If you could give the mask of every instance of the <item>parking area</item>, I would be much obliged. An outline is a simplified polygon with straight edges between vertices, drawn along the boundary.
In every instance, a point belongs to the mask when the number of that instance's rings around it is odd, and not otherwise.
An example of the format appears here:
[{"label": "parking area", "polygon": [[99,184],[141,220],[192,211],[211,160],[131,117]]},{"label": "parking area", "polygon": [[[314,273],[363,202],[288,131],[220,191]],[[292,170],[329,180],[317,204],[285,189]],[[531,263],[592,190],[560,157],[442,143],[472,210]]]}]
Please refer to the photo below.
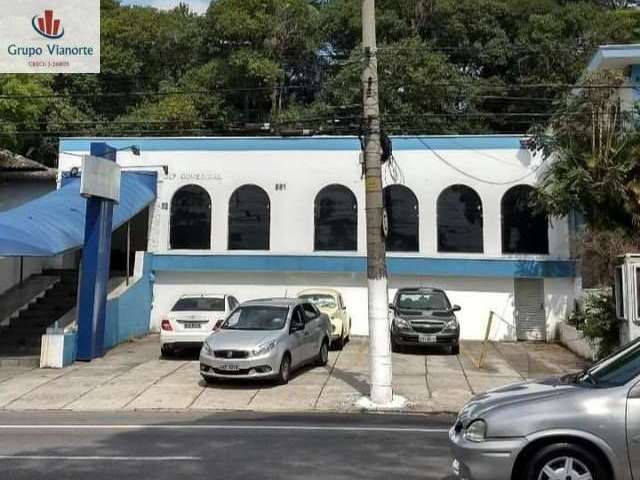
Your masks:
[{"label": "parking area", "polygon": [[[355,338],[341,351],[331,351],[329,364],[324,367],[305,368],[296,372],[288,385],[278,386],[268,382],[249,382],[231,381],[209,386],[200,378],[197,354],[191,353],[172,359],[160,359],[158,335],[123,344],[112,350],[105,357],[90,363],[77,363],[63,370],[34,369],[29,367],[7,366],[0,368],[0,410],[62,410],[85,411],[154,410],[191,410],[195,411],[242,410],[270,412],[283,411],[356,411],[355,402],[368,391],[368,344],[365,338]],[[480,369],[475,365],[483,346],[477,342],[463,342],[460,356],[451,356],[437,350],[419,350],[393,355],[394,391],[408,399],[407,411],[424,412],[455,412],[473,395],[494,387],[525,379],[566,373],[584,368],[586,363],[556,344],[514,343],[490,343],[484,367]]]}]

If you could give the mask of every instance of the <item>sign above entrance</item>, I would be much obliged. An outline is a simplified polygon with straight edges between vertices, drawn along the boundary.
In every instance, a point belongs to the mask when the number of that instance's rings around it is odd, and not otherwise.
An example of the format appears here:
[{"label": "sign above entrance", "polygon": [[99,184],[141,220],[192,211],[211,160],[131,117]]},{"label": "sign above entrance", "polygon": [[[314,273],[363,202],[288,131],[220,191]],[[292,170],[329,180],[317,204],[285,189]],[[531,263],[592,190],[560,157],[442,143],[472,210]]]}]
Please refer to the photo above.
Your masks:
[{"label": "sign above entrance", "polygon": [[168,176],[169,181],[178,178],[181,180],[196,180],[200,181],[211,180],[215,180],[217,181],[222,180],[222,176],[218,173],[204,172],[182,172],[178,174],[173,173]]}]

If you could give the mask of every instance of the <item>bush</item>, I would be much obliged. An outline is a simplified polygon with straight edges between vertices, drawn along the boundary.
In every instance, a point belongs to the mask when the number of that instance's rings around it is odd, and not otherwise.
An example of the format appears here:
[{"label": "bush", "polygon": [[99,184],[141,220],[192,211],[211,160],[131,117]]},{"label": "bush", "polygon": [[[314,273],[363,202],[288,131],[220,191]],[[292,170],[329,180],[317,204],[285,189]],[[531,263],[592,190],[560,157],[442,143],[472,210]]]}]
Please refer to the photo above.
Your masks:
[{"label": "bush", "polygon": [[613,352],[619,345],[619,321],[616,316],[615,301],[612,290],[606,289],[587,293],[584,298],[582,307],[578,303],[568,321],[583,333],[585,337],[597,350],[597,359],[601,359]]}]

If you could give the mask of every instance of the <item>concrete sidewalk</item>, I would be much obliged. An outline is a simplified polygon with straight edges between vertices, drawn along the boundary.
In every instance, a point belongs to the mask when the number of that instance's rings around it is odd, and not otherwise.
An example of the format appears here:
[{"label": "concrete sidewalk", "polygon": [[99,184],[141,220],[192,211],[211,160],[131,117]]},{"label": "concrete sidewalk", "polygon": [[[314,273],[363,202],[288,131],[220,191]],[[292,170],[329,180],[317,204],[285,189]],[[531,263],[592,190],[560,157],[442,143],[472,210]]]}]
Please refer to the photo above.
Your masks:
[{"label": "concrete sidewalk", "polygon": [[[238,410],[273,412],[280,411],[356,411],[355,401],[368,392],[368,356],[366,339],[354,339],[340,352],[331,352],[329,364],[325,367],[307,368],[295,373],[287,386],[276,386],[271,383],[231,381],[208,387],[200,378],[197,354],[170,360],[159,358],[159,336],[152,335],[143,339],[121,345],[111,351],[103,358],[89,364],[77,363],[63,370],[45,370],[22,367],[0,367],[0,410],[62,410],[85,411],[154,410],[190,410],[195,411]],[[423,412],[455,412],[474,395],[490,388],[525,379],[567,373],[584,367],[585,363],[560,346],[551,344],[491,344],[484,368],[479,370],[473,361],[479,359],[482,343],[464,342],[459,356],[449,356],[437,350],[421,350],[393,355],[394,391],[409,400],[408,411]]]}]

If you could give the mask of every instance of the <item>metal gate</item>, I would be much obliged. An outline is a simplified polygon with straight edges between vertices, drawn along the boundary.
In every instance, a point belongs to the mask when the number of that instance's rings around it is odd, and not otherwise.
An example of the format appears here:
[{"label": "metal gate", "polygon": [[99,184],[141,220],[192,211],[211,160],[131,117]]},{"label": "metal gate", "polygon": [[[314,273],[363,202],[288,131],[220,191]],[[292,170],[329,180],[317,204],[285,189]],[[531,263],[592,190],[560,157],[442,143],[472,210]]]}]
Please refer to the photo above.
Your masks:
[{"label": "metal gate", "polygon": [[542,279],[514,279],[514,299],[516,331],[518,340],[546,340],[546,317],[544,305],[544,284]]}]

